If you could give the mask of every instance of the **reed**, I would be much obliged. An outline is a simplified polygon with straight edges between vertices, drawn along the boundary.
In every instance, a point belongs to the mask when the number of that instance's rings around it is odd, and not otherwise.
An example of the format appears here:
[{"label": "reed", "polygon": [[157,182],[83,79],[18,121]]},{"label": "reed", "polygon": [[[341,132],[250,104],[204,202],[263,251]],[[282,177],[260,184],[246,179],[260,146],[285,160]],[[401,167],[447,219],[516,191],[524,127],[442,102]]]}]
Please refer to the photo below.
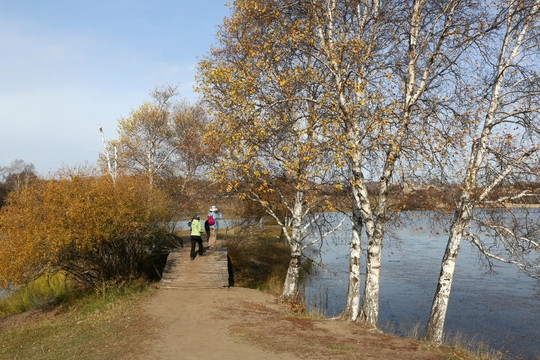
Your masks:
[{"label": "reed", "polygon": [[487,345],[480,339],[476,337],[471,337],[467,336],[460,332],[455,333],[457,334],[448,335],[444,336],[443,343],[454,348],[464,349],[472,353],[477,359],[482,360],[500,360],[504,357],[502,353],[498,351],[492,349]]},{"label": "reed", "polygon": [[[503,355],[499,352],[489,348],[484,342],[475,337],[466,337],[463,333],[458,333],[450,335],[446,334],[443,340],[443,347],[449,348],[448,353],[454,353],[454,355],[445,355],[441,358],[448,360],[468,359],[475,360],[503,360]],[[403,337],[422,342],[421,330],[422,326],[420,322],[414,323],[412,327],[402,324],[397,325],[393,322],[387,322],[381,325],[381,329],[387,334],[395,336]],[[422,343],[421,347],[426,350],[435,345],[426,343]]]},{"label": "reed", "polygon": [[5,316],[24,312],[48,304],[61,302],[72,295],[73,291],[66,286],[66,276],[60,272],[53,275],[44,275],[22,287],[16,289],[8,293],[5,298],[0,300],[0,316]]}]

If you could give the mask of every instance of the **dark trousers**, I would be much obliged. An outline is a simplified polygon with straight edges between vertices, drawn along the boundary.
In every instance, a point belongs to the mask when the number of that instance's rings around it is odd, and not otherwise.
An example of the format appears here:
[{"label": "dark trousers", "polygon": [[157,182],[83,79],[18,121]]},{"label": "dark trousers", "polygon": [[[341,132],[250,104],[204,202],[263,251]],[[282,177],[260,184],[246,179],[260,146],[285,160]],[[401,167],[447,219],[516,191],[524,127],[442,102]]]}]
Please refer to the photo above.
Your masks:
[{"label": "dark trousers", "polygon": [[191,250],[190,255],[192,259],[195,258],[195,244],[198,243],[198,249],[199,255],[203,255],[204,251],[203,247],[202,240],[201,236],[191,236]]}]

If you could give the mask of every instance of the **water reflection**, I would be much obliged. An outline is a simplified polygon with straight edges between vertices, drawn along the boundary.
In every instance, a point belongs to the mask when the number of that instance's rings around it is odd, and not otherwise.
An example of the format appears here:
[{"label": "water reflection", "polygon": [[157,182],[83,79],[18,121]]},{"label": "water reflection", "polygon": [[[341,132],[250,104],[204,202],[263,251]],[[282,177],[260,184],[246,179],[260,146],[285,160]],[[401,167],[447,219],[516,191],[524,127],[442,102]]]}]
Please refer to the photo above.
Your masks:
[{"label": "water reflection", "polygon": [[[519,272],[515,266],[498,263],[494,269],[498,274],[488,274],[479,259],[477,251],[467,242],[463,240],[458,258],[445,325],[446,334],[453,335],[460,331],[466,338],[482,340],[490,346],[509,354],[509,358],[520,355],[528,359],[540,354],[539,342],[540,334],[540,301],[537,282]],[[428,220],[434,213],[408,213],[414,221],[390,231],[383,250],[380,295],[380,324],[383,329],[393,328],[403,335],[417,325],[421,336],[428,319],[431,303],[436,286],[441,260],[448,236],[444,233],[445,225],[431,226]],[[308,307],[324,311],[329,317],[338,315],[345,307],[349,248],[350,223],[346,223],[338,233],[326,242],[320,251],[307,253],[325,264],[325,271],[316,271],[307,279],[305,287]],[[361,264],[365,267],[365,257]]]}]

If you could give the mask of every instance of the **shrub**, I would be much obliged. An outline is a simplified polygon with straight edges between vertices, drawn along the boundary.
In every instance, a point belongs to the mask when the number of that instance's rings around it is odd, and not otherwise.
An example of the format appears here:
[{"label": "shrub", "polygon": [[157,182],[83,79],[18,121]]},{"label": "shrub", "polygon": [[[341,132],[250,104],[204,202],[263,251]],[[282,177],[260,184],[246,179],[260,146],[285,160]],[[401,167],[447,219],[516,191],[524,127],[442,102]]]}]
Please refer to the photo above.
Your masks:
[{"label": "shrub", "polygon": [[150,189],[144,180],[127,176],[119,176],[114,183],[110,177],[96,173],[91,170],[67,170],[58,174],[57,179],[37,181],[31,185],[10,193],[5,206],[0,211],[0,287],[14,286],[27,283],[45,273],[54,273],[60,270],[86,287],[95,288],[108,281],[136,277],[141,274],[144,261],[152,247],[166,236],[166,225],[171,217],[169,204],[165,195],[157,189]]}]

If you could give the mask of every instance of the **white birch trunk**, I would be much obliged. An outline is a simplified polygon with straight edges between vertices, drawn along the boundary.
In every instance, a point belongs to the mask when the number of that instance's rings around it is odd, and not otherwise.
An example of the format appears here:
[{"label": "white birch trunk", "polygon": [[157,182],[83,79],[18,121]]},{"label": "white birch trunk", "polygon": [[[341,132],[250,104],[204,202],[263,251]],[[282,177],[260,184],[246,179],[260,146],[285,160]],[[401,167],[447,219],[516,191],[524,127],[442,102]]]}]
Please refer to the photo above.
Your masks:
[{"label": "white birch trunk", "polygon": [[447,245],[441,265],[436,292],[433,300],[429,319],[424,338],[425,340],[437,343],[442,343],[445,318],[448,306],[451,288],[460,244],[466,224],[462,218],[461,212],[456,212],[455,219],[451,229]]},{"label": "white birch trunk", "polygon": [[374,235],[368,238],[365,282],[364,293],[360,315],[360,319],[370,325],[378,328],[379,297],[380,281],[381,256],[382,252],[382,239],[377,239]]},{"label": "white birch trunk", "polygon": [[359,315],[360,310],[361,292],[361,275],[360,271],[361,245],[362,218],[356,202],[353,202],[353,209],[351,221],[352,223],[352,232],[350,244],[349,275],[347,298],[347,302],[343,312],[340,314],[339,318],[346,320],[356,321]]},{"label": "white birch trunk", "polygon": [[[357,152],[352,158],[353,188],[354,206],[358,211],[362,219],[363,219],[368,242],[366,257],[366,269],[364,290],[360,313],[357,319],[366,322],[374,327],[378,327],[379,293],[380,267],[382,248],[382,237],[384,233],[384,210],[379,220],[381,223],[375,224],[373,213],[369,200],[369,196],[362,171],[361,154]],[[381,206],[383,201],[379,199],[379,206]]]},{"label": "white birch trunk", "polygon": [[[285,205],[290,212],[291,216],[282,219],[272,210],[273,209],[255,193],[251,193],[250,199],[260,204],[271,217],[273,217],[280,226],[289,246],[291,257],[280,297],[281,300],[286,300],[290,298],[294,298],[298,293],[299,289],[299,280],[302,251],[302,220],[305,214],[303,212],[305,194],[303,190],[298,190],[295,195],[292,206],[289,206],[288,202],[283,199]],[[289,225],[292,229],[290,235],[287,228]],[[288,221],[290,218],[290,226]]]},{"label": "white birch trunk", "polygon": [[299,280],[301,257],[301,247],[292,245],[291,248],[291,257],[289,265],[283,287],[283,290],[280,299],[285,300],[283,299],[294,298],[298,294],[299,286]]},{"label": "white birch trunk", "polygon": [[299,286],[299,279],[302,249],[302,232],[301,227],[302,223],[303,211],[304,193],[299,190],[296,194],[292,210],[292,223],[291,236],[286,238],[288,239],[291,253],[291,257],[284,284],[282,293],[280,297],[281,299],[285,299],[294,297],[298,294]]},{"label": "white birch trunk", "polygon": [[105,140],[104,133],[102,127],[100,126],[99,130],[101,134],[102,141],[104,148],[104,152],[106,157],[108,169],[108,172],[113,182],[113,186],[116,186],[117,168],[117,148],[115,144],[114,149],[114,169],[111,163],[111,159],[107,144]]}]

